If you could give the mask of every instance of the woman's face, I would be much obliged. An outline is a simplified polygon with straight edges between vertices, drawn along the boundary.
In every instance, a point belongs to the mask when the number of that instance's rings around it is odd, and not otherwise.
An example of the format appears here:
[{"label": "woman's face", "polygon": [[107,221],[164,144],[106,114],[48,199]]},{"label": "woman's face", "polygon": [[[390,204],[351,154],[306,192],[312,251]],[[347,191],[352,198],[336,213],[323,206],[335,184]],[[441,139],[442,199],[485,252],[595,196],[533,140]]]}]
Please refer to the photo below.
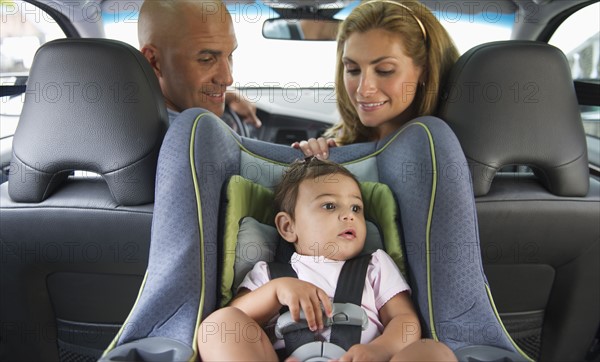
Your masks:
[{"label": "woman's face", "polygon": [[402,125],[414,117],[416,106],[411,107],[415,96],[422,71],[421,67],[415,66],[412,59],[405,54],[402,39],[397,35],[381,29],[373,29],[363,33],[355,33],[349,36],[345,43],[342,60],[344,67],[344,85],[352,103],[356,110],[363,125],[376,128],[377,139],[381,139],[395,131]]}]

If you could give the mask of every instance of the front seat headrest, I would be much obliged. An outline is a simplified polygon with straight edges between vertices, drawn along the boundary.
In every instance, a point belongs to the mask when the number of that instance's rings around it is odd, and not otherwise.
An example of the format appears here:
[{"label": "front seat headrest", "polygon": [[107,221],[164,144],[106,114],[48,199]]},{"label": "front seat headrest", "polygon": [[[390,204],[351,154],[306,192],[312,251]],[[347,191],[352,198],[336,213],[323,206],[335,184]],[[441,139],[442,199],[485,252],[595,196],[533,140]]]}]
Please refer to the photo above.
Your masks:
[{"label": "front seat headrest", "polygon": [[9,195],[15,202],[41,202],[75,170],[90,171],[101,175],[107,183],[116,202],[123,205],[134,205],[152,202],[154,197],[154,182],[158,152],[168,124],[168,117],[158,81],[150,65],[137,49],[122,42],[104,39],[61,39],[46,43],[37,50],[28,80],[24,106],[14,138],[11,171],[9,177]]},{"label": "front seat headrest", "polygon": [[502,41],[479,45],[462,55],[452,70],[442,94],[439,116],[447,122],[458,136],[471,168],[475,196],[487,195],[497,170],[506,165],[526,165],[532,168],[544,186],[552,193],[562,196],[585,196],[589,187],[589,175],[586,140],[569,65],[565,55],[558,49],[546,43],[530,41]]}]

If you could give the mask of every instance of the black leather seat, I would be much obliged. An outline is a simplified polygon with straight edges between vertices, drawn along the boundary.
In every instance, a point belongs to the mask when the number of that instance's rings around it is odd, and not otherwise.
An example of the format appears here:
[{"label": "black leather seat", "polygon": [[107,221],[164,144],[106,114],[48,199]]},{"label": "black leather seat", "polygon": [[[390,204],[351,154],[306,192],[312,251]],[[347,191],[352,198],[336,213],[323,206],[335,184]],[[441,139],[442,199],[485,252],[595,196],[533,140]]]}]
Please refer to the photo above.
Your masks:
[{"label": "black leather seat", "polygon": [[14,139],[11,169],[8,182],[0,185],[0,235],[2,251],[0,282],[0,360],[96,360],[107,346],[132,307],[144,275],[147,263],[154,195],[154,182],[158,152],[169,121],[158,82],[150,66],[136,49],[121,42],[99,39],[63,39],[46,43],[37,51],[28,81],[24,107]]},{"label": "black leather seat", "polygon": [[[600,323],[600,227],[600,183],[589,175],[586,141],[568,62],[561,51],[545,43],[511,41],[490,43],[475,47],[463,55],[454,67],[444,92],[439,116],[448,122],[457,135],[467,157],[474,184],[484,266],[496,304],[506,327],[518,344],[532,357],[545,361],[583,360]],[[527,165],[534,173],[496,172],[506,165]]]}]

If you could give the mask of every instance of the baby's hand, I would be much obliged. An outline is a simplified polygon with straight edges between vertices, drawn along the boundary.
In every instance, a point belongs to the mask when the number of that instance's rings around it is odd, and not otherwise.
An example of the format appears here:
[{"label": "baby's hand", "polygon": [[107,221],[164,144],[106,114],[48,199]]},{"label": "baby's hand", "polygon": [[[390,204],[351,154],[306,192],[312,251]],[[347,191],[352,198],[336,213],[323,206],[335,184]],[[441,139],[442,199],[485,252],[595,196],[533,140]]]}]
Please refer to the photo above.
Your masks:
[{"label": "baby's hand", "polygon": [[300,320],[300,309],[304,312],[305,318],[310,330],[315,331],[324,328],[322,305],[326,315],[332,317],[332,304],[327,294],[321,289],[310,283],[294,278],[279,278],[274,280],[277,284],[276,292],[279,303],[288,307],[293,320],[297,322]]},{"label": "baby's hand", "polygon": [[322,160],[327,159],[329,155],[329,148],[336,147],[337,145],[334,139],[326,139],[322,137],[317,138],[319,139],[311,138],[306,141],[294,142],[291,146],[302,151],[306,157],[314,156]]}]

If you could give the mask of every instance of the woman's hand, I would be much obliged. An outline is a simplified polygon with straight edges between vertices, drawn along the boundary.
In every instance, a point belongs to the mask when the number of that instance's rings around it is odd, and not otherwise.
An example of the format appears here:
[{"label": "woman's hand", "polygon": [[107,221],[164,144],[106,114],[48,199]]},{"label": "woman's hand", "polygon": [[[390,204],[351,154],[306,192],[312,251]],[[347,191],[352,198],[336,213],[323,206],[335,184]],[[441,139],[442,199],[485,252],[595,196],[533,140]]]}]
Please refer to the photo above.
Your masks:
[{"label": "woman's hand", "polygon": [[337,145],[334,139],[326,139],[322,137],[317,138],[319,139],[311,138],[308,140],[298,142],[294,142],[291,147],[298,149],[302,151],[306,157],[314,156],[319,159],[323,160],[328,158],[329,154],[329,148],[336,147]]},{"label": "woman's hand", "polygon": [[327,294],[321,289],[310,283],[294,278],[278,278],[273,281],[277,283],[276,290],[276,294],[280,304],[288,307],[293,320],[297,322],[300,320],[300,309],[304,312],[305,318],[310,330],[313,331],[319,330],[324,328],[322,305],[326,315],[332,317],[332,304]]}]

